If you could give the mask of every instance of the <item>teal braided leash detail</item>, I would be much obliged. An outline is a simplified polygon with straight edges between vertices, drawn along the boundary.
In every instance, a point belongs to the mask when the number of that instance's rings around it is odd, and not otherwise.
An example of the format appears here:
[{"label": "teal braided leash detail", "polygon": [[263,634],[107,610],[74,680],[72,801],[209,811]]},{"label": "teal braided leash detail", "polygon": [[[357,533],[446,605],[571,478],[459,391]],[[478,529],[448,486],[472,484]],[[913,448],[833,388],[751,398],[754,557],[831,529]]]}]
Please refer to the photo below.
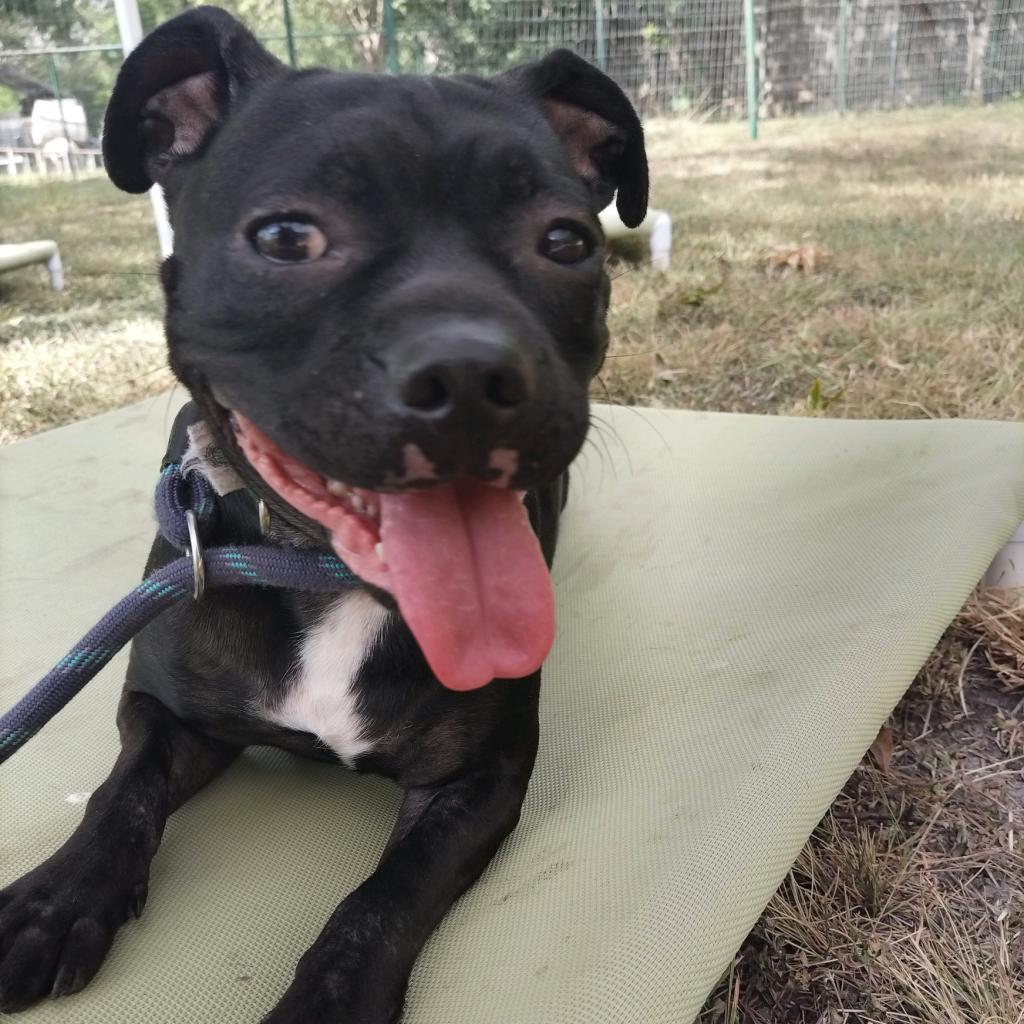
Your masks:
[{"label": "teal braided leash detail", "polygon": [[[176,602],[192,595],[195,582],[191,557],[187,555],[156,570],[119,602],[12,708],[0,718],[0,764],[7,760],[80,691],[140,630]],[[308,552],[265,544],[242,546],[225,545],[203,551],[206,586],[263,586],[324,593],[338,592],[358,584],[358,579],[342,561],[329,552]],[[158,523],[165,538],[180,550],[188,550],[186,511],[193,510],[201,526],[209,525],[217,504],[208,480],[192,473],[186,481],[177,464],[171,464],[161,472],[156,499]]]}]

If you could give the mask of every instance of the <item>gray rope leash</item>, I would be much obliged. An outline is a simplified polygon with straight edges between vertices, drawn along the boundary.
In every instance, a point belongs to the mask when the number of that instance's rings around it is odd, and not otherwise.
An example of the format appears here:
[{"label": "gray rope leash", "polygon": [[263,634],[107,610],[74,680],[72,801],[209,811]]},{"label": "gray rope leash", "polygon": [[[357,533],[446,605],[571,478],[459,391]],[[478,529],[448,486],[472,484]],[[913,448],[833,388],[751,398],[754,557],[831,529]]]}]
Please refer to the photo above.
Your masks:
[{"label": "gray rope leash", "polygon": [[176,602],[190,596],[200,598],[205,587],[250,585],[318,592],[336,592],[353,586],[358,580],[343,562],[328,552],[307,552],[264,544],[240,546],[228,545],[201,550],[199,533],[210,524],[215,513],[217,499],[208,481],[199,472],[183,476],[177,463],[172,463],[163,470],[156,492],[156,511],[161,532],[171,545],[188,553],[154,572],[112,608],[14,707],[0,717],[0,761],[1,765],[63,708],[141,629]]}]

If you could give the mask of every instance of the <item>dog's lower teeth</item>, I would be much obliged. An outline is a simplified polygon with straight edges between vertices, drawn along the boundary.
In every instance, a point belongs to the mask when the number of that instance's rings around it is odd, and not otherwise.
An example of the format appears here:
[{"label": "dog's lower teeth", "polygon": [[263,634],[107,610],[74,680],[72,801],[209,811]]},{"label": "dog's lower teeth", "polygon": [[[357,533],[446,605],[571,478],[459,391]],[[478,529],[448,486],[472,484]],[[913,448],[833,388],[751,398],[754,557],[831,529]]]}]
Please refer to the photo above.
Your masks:
[{"label": "dog's lower teeth", "polygon": [[375,554],[379,561],[383,563],[385,561],[384,556],[384,548],[382,542],[378,542],[375,546],[374,550]]},{"label": "dog's lower teeth", "polygon": [[350,503],[354,510],[361,514],[366,514],[366,508],[362,498],[356,494],[352,494],[349,499]]},{"label": "dog's lower teeth", "polygon": [[343,496],[349,489],[347,485],[340,481],[332,479],[327,479],[326,484],[328,492],[335,496]]}]

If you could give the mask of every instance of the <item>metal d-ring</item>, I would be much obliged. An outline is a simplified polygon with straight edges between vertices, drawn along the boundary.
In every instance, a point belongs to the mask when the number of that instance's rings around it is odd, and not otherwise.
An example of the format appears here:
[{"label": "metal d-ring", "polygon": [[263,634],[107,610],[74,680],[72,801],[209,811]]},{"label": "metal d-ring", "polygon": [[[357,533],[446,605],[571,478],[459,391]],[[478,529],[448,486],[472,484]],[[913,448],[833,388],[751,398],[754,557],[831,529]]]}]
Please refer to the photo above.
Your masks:
[{"label": "metal d-ring", "polygon": [[189,546],[194,578],[193,598],[198,601],[202,596],[205,590],[205,571],[196,518],[194,510],[188,509],[185,514],[189,537]]},{"label": "metal d-ring", "polygon": [[261,536],[265,538],[269,535],[271,524],[271,517],[269,509],[265,502],[261,499],[258,500],[258,519]]}]

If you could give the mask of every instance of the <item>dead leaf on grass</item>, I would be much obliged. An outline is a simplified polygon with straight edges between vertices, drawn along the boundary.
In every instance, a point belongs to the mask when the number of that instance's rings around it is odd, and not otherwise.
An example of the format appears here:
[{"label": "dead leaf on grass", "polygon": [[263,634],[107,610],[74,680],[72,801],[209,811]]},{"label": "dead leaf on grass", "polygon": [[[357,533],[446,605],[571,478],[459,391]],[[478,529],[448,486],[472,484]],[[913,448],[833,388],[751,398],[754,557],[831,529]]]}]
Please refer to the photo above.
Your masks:
[{"label": "dead leaf on grass", "polygon": [[652,374],[652,379],[663,382],[670,382],[677,376],[685,372],[685,370],[670,368],[660,353],[654,353],[652,361],[653,365]]},{"label": "dead leaf on grass", "polygon": [[812,243],[802,243],[798,245],[792,244],[776,245],[769,250],[767,258],[767,269],[770,274],[784,275],[793,272],[801,272],[812,274],[828,260],[829,254],[825,249]]},{"label": "dead leaf on grass", "polygon": [[870,752],[879,770],[886,775],[890,774],[893,754],[893,733],[890,725],[883,725],[870,748]]},{"label": "dead leaf on grass", "polygon": [[883,367],[901,373],[905,372],[909,368],[907,364],[901,363],[887,356],[883,355],[879,357],[879,364]]}]

